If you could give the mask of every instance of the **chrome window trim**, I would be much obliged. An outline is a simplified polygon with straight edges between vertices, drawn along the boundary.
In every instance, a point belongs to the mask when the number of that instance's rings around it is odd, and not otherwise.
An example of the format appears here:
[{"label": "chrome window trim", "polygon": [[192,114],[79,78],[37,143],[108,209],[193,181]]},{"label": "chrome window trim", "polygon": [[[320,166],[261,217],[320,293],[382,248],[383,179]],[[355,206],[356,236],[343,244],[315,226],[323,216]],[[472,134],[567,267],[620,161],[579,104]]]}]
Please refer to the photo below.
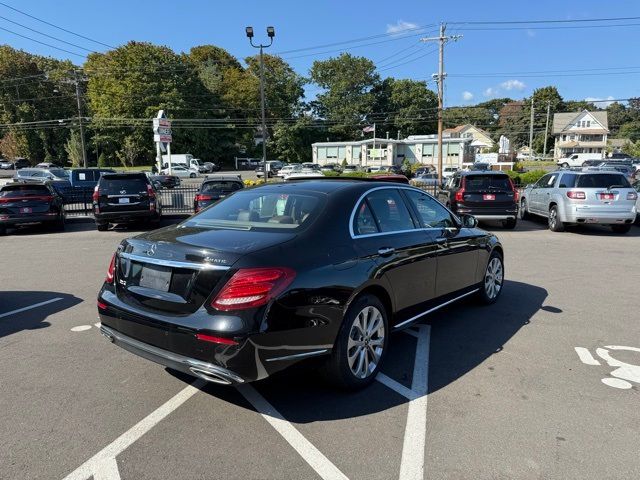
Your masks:
[{"label": "chrome window trim", "polygon": [[120,257],[133,261],[175,268],[181,268],[199,270],[227,270],[231,267],[222,265],[216,265],[208,263],[201,263],[178,261],[152,257],[139,255],[124,252],[120,252]]},{"label": "chrome window trim", "polygon": [[[366,238],[371,237],[423,231],[440,231],[444,229],[437,227],[429,227],[417,228],[406,230],[402,230],[390,232],[381,232],[370,234],[366,234],[356,235],[353,228],[353,225],[356,213],[359,206],[364,199],[369,193],[379,190],[388,189],[403,190],[416,191],[427,196],[440,203],[437,199],[430,194],[418,188],[402,185],[390,185],[371,188],[362,194],[356,202],[349,219],[349,232],[352,239]],[[458,217],[445,206],[440,204],[444,209],[448,211],[455,220],[461,225],[461,222]]]}]

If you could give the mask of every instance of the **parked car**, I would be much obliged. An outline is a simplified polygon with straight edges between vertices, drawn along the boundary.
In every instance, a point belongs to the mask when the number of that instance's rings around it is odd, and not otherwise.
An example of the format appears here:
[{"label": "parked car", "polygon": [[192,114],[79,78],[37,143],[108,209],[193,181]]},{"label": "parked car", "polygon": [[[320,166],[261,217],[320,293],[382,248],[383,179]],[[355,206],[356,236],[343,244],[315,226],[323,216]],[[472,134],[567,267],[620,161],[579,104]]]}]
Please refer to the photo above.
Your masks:
[{"label": "parked car", "polygon": [[[282,162],[278,161],[267,161],[268,169],[268,178],[272,178],[273,176],[277,175],[279,171],[283,166]],[[259,162],[261,163],[256,167],[255,172],[258,179],[264,175],[264,166],[263,162]]]},{"label": "parked car", "polygon": [[609,155],[608,159],[612,160],[623,159],[631,159],[632,157],[630,154],[622,152],[614,152]]},{"label": "parked car", "polygon": [[578,167],[582,166],[585,161],[593,160],[597,160],[604,161],[602,153],[575,153],[563,158],[557,161],[557,165],[565,168],[572,167]]},{"label": "parked car", "polygon": [[586,160],[582,162],[582,167],[593,167],[601,165],[604,161],[605,160],[599,159],[592,160],[594,159],[590,160]]},{"label": "parked car", "polygon": [[347,165],[343,167],[343,173],[350,173],[359,171],[359,166],[355,165]]},{"label": "parked car", "polygon": [[221,199],[240,189],[244,188],[244,184],[241,179],[240,175],[212,175],[206,177],[196,194],[194,198],[194,212],[197,213],[201,210],[215,203]]},{"label": "parked car", "polygon": [[61,169],[64,167],[60,165],[52,162],[41,162],[36,165],[35,168],[39,168],[50,169],[52,168]]},{"label": "parked car", "polygon": [[420,176],[426,174],[433,173],[436,171],[432,168],[428,167],[421,167],[417,169],[416,169],[414,173],[414,176]]},{"label": "parked car", "polygon": [[586,170],[582,171],[556,171],[543,176],[539,181],[525,188],[520,199],[520,217],[524,219],[533,214],[547,218],[550,231],[562,232],[567,225],[584,224],[593,224],[608,225],[615,233],[625,233],[629,231],[637,213],[636,204],[638,194],[631,186],[625,176],[618,172]]},{"label": "parked car", "polygon": [[14,181],[37,180],[35,181],[52,180],[61,180],[69,182],[70,171],[59,168],[23,168],[16,172],[13,178]]},{"label": "parked car", "polygon": [[181,181],[179,177],[174,175],[168,175],[159,174],[155,175],[149,175],[149,179],[154,183],[155,183],[161,188],[173,189],[181,184]]},{"label": "parked car", "polygon": [[302,171],[302,165],[300,164],[292,164],[285,166],[278,171],[277,176],[281,178],[285,178],[290,175],[294,173],[297,173]]},{"label": "parked car", "polygon": [[172,166],[171,173],[168,168],[164,169],[159,172],[162,175],[171,175],[176,176],[182,178],[196,178],[199,172],[194,168],[187,169],[183,166]]},{"label": "parked car", "polygon": [[640,225],[640,181],[636,181],[633,185],[633,188],[637,191],[636,208],[636,218],[635,222]]},{"label": "parked car", "polygon": [[52,188],[50,182],[45,181],[40,183],[10,183],[0,187],[0,235],[6,234],[7,228],[35,224],[44,224],[59,230],[64,230],[65,224],[65,215],[62,197]]},{"label": "parked car", "polygon": [[309,162],[305,162],[301,164],[303,168],[319,171],[320,171],[320,165],[315,163]]},{"label": "parked car", "polygon": [[102,168],[79,168],[77,169],[71,169],[69,176],[69,180],[73,188],[89,188],[93,189],[98,182],[101,176],[106,173],[115,173],[114,169]]},{"label": "parked car", "polygon": [[409,180],[405,175],[389,173],[380,173],[382,174],[372,175],[368,177],[370,180],[388,182],[396,183],[409,184]]},{"label": "parked car", "polygon": [[339,164],[329,163],[322,166],[321,167],[321,171],[326,172],[338,172],[338,173],[342,171],[341,165]]},{"label": "parked car", "polygon": [[139,222],[146,222],[156,226],[160,223],[162,211],[161,200],[149,178],[143,173],[105,173],[100,178],[95,188],[92,199],[94,216],[98,231],[106,231],[110,224],[117,224]]},{"label": "parked car", "polygon": [[517,223],[518,199],[518,192],[508,175],[502,172],[494,171],[457,171],[446,183],[438,195],[439,200],[455,213],[472,215],[481,221],[490,220],[501,221],[503,228],[514,229]]},{"label": "parked car", "polygon": [[201,173],[211,173],[216,172],[221,170],[221,166],[213,162],[204,162],[203,167],[204,167],[201,171]]},{"label": "parked car", "polygon": [[[469,169],[473,171],[489,171],[491,170],[491,166],[489,163],[483,162],[474,162],[470,167]],[[444,176],[444,171],[443,173],[443,178]]]},{"label": "parked car", "polygon": [[438,186],[438,175],[435,173],[424,173],[411,179],[410,184],[416,186],[420,187],[431,186]]},{"label": "parked car", "polygon": [[318,356],[326,375],[345,388],[361,388],[373,381],[384,362],[392,332],[409,327],[445,305],[472,296],[485,305],[497,301],[504,287],[503,247],[494,235],[479,229],[473,216],[457,217],[427,193],[413,187],[377,182],[338,179],[269,185],[240,190],[177,225],[123,240],[109,263],[106,279],[97,297],[102,334],[114,344],[177,371],[220,384],[240,384],[261,379],[305,359]]},{"label": "parked car", "polygon": [[631,164],[627,164],[612,162],[605,162],[594,168],[589,168],[591,170],[597,169],[599,171],[616,171],[621,173],[626,176],[629,181],[632,182],[636,179],[634,178],[636,170]]},{"label": "parked car", "polygon": [[457,167],[443,167],[443,169],[442,176],[443,180],[451,177],[454,173],[458,171],[460,169]]},{"label": "parked car", "polygon": [[6,159],[0,159],[0,169],[3,170],[12,170],[14,167],[13,163],[10,161]]},{"label": "parked car", "polygon": [[28,159],[22,158],[18,158],[13,161],[14,166],[14,169],[19,170],[17,169],[27,168],[31,167],[31,164]]}]

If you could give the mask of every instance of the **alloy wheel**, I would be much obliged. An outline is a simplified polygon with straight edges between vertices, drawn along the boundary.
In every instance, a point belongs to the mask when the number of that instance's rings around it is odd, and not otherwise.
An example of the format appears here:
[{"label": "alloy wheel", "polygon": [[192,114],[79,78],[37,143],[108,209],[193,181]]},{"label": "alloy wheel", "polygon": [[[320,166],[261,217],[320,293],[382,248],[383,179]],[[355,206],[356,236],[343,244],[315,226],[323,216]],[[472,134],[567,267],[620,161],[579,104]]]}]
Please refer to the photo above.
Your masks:
[{"label": "alloy wheel", "polygon": [[555,228],[557,220],[557,210],[554,208],[552,208],[549,213],[549,218],[548,222],[551,229]]},{"label": "alloy wheel", "polygon": [[385,333],[384,320],[381,312],[376,307],[368,306],[361,310],[354,320],[349,333],[347,348],[348,363],[352,373],[358,378],[363,379],[369,377],[376,369],[381,359],[384,347],[385,337]]},{"label": "alloy wheel", "polygon": [[493,257],[490,261],[487,267],[484,284],[486,296],[491,300],[497,297],[502,287],[504,277],[504,273],[501,259],[498,257]]}]

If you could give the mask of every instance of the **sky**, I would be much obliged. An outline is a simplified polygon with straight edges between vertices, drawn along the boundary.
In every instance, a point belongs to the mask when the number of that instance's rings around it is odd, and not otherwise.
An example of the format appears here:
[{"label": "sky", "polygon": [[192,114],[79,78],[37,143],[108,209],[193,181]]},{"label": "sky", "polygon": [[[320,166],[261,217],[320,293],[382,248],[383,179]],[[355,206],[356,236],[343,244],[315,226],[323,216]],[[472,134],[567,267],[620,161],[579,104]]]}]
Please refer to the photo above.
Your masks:
[{"label": "sky", "polygon": [[[430,76],[437,71],[438,56],[435,42],[420,42],[420,37],[436,35],[439,22],[447,23],[447,34],[464,36],[445,46],[445,105],[469,105],[499,97],[524,98],[541,86],[555,85],[564,99],[612,100],[640,96],[640,60],[636,60],[640,27],[640,19],[621,21],[613,28],[597,27],[608,22],[556,24],[463,25],[455,22],[558,20],[571,20],[622,17],[640,17],[640,3],[634,0],[611,2],[598,0],[476,1],[437,2],[430,0],[361,1],[305,0],[238,1],[190,0],[108,0],[0,0],[4,3],[55,25],[110,46],[119,46],[131,40],[145,41],[168,46],[177,52],[187,51],[195,45],[213,44],[224,48],[239,59],[255,53],[244,33],[245,25],[254,26],[256,42],[266,41],[266,27],[271,24],[276,30],[275,42],[266,52],[281,55],[299,74],[306,75],[313,61],[338,55],[343,51],[368,57],[375,62],[381,77],[409,78],[429,81],[430,88],[436,88]],[[86,50],[105,51],[105,46],[70,34],[23,15],[0,3],[0,43],[38,54],[69,59],[81,65]],[[73,55],[13,34],[7,29],[81,55]],[[306,94],[311,98],[318,90],[310,85]],[[68,45],[39,33],[52,36],[76,45]],[[344,43],[313,49],[308,47]],[[356,43],[352,40],[373,37]]]}]

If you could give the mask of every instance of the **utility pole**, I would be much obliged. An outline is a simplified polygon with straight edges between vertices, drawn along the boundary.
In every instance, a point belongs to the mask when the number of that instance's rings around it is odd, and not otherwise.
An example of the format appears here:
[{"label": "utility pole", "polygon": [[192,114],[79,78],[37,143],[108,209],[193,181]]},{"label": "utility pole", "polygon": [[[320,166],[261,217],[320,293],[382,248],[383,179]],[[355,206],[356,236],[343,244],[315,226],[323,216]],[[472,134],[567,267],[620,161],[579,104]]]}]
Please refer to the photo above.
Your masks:
[{"label": "utility pole", "polygon": [[267,136],[265,112],[264,74],[263,49],[271,46],[275,35],[274,27],[268,25],[267,30],[267,35],[271,43],[255,45],[253,41],[254,32],[252,27],[246,27],[245,32],[250,41],[251,46],[255,48],[259,48],[260,76],[261,113],[261,130],[262,140],[263,162],[264,179],[265,183],[268,181],[268,169],[266,149]]},{"label": "utility pole", "polygon": [[436,74],[438,87],[438,107],[437,111],[438,127],[438,133],[437,137],[438,145],[438,184],[442,185],[443,157],[443,101],[444,79],[446,75],[444,72],[444,44],[450,40],[456,41],[462,37],[462,35],[457,35],[445,36],[446,24],[442,23],[441,22],[439,36],[437,37],[431,37],[421,38],[421,42],[438,41],[439,43],[439,63],[438,74]]},{"label": "utility pole", "polygon": [[88,168],[87,160],[85,142],[83,122],[81,110],[81,103],[79,81],[78,74],[77,70],[73,70],[76,93],[78,113],[78,119],[80,131],[81,143],[82,150],[83,164],[84,168]]},{"label": "utility pole", "polygon": [[532,95],[531,104],[530,126],[529,145],[529,159],[531,160],[533,152],[532,148],[533,134],[534,112],[534,108],[533,97]]},{"label": "utility pole", "polygon": [[543,160],[546,156],[547,146],[548,133],[548,129],[550,116],[550,101],[548,101],[547,108],[546,124],[545,129],[544,143],[543,152]]}]

